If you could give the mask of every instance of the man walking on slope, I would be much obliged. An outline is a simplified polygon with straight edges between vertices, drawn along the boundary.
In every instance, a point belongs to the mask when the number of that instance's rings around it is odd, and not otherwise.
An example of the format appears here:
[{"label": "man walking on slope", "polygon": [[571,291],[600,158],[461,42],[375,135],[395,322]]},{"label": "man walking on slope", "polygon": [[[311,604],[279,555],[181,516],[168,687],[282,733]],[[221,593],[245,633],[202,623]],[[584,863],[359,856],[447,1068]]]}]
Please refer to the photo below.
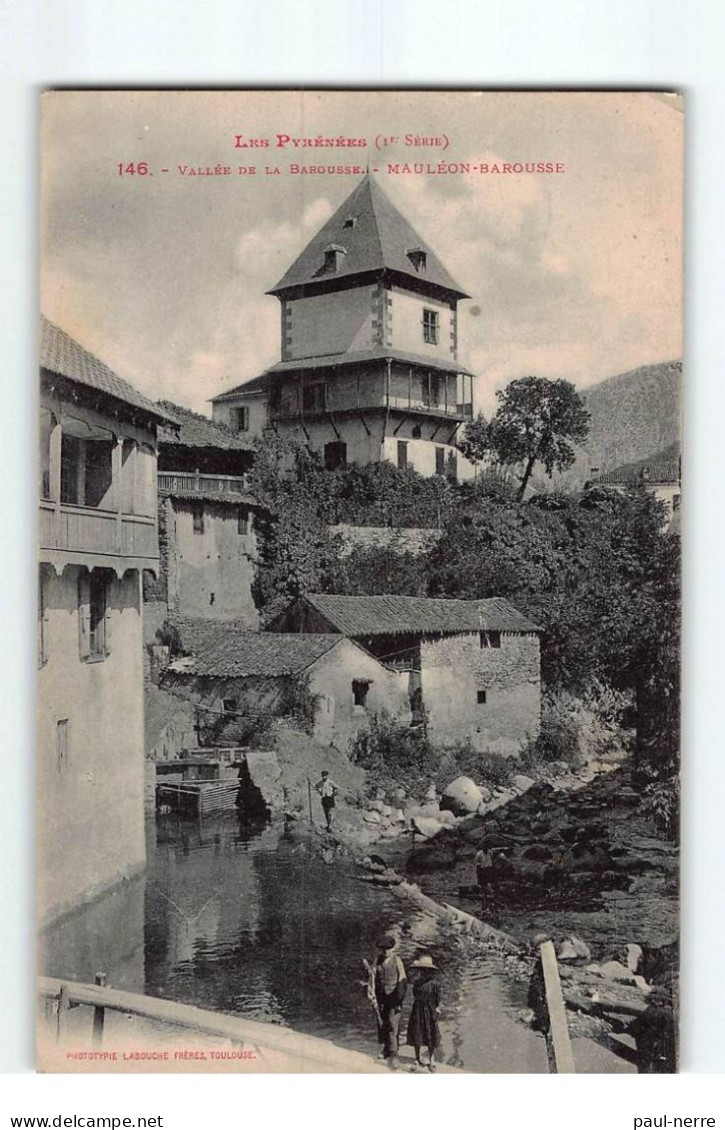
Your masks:
[{"label": "man walking on slope", "polygon": [[315,787],[321,797],[321,802],[326,822],[326,829],[329,833],[332,829],[332,813],[335,806],[335,799],[338,789],[334,782],[330,779],[328,770],[323,770],[321,774],[321,779]]}]

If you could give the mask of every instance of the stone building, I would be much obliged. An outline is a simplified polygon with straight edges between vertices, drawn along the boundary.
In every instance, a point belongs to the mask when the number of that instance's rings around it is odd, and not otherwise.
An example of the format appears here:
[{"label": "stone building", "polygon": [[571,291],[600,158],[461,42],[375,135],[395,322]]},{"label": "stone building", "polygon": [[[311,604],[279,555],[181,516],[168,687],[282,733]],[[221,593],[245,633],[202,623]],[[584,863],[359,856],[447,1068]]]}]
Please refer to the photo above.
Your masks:
[{"label": "stone building", "polygon": [[38,663],[38,884],[40,918],[53,919],[143,867],[145,860],[143,811],[144,777],[143,665],[141,576],[158,568],[157,507],[157,428],[172,424],[162,408],[148,400],[54,324],[41,319],[39,516]]},{"label": "stone building", "polygon": [[329,634],[272,634],[251,632],[229,623],[187,619],[177,622],[183,649],[188,654],[171,662],[161,680],[161,686],[201,707],[201,720],[227,715],[231,720],[249,705],[278,715],[291,682],[303,677],[315,701],[313,735],[322,744],[333,744],[343,751],[357,731],[366,725],[371,713],[383,710],[411,720],[407,690],[394,671],[385,667],[350,638]]},{"label": "stone building", "polygon": [[468,740],[478,749],[514,755],[528,736],[537,736],[540,723],[540,629],[504,599],[466,600],[424,598],[392,595],[370,596],[349,596],[314,594],[300,598],[269,625],[269,632],[338,633],[356,641],[389,670],[396,673],[406,693],[413,722],[426,723],[431,740],[442,745]]},{"label": "stone building", "polygon": [[664,523],[667,528],[674,526],[679,534],[681,495],[681,450],[679,442],[674,444],[647,458],[619,466],[609,471],[600,472],[593,468],[591,478],[585,485],[585,490],[599,485],[622,491],[628,486],[640,484],[658,500],[664,504]]},{"label": "stone building", "polygon": [[252,595],[257,553],[255,514],[259,509],[247,489],[247,475],[254,457],[249,441],[205,417],[169,402],[161,402],[161,407],[174,424],[160,428],[158,488],[160,567],[159,579],[145,578],[144,597],[146,604],[146,643],[153,643],[157,631],[167,619],[183,616],[220,620],[229,619],[250,628],[257,628],[259,619]]},{"label": "stone building", "polygon": [[261,375],[212,399],[214,418],[246,436],[258,435],[266,426],[295,436],[321,455],[329,469],[348,463],[366,464],[386,460],[426,475],[441,474],[456,478],[473,478],[474,469],[455,447],[459,430],[473,415],[473,375],[459,360],[458,302],[468,297],[453,279],[434,252],[386,196],[372,174],[366,176],[268,293],[278,297],[281,309],[281,360]]}]

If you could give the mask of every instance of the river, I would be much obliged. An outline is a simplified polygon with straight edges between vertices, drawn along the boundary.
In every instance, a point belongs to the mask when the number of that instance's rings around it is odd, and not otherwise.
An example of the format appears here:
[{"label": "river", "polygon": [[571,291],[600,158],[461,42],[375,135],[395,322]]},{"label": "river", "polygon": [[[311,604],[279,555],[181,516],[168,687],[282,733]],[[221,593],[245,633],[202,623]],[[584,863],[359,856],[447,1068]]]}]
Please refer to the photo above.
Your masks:
[{"label": "river", "polygon": [[[400,953],[407,967],[422,953],[431,953],[439,967],[443,1001],[443,1061],[469,1072],[546,1072],[545,1043],[517,1018],[525,1003],[525,988],[505,978],[500,957],[469,955],[453,937],[442,942],[436,921],[390,892],[361,881],[356,869],[342,858],[326,863],[300,839],[286,838],[280,825],[246,826],[231,814],[201,821],[168,817],[150,818],[148,829],[148,865],[145,874],[82,909],[48,931],[44,938],[42,965],[48,975],[89,982],[102,970],[109,985],[289,1027],[375,1056],[378,1050],[373,1016],[365,994],[362,958],[373,958],[377,936],[392,929],[400,939]],[[596,1058],[590,1070],[617,1070]]]}]

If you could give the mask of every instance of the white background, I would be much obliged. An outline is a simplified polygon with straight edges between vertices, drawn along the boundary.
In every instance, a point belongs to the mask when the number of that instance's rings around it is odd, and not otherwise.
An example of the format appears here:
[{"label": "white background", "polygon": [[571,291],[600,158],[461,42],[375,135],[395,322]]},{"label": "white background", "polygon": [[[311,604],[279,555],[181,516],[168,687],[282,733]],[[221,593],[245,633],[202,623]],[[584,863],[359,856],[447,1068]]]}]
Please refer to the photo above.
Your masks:
[{"label": "white background", "polygon": [[[86,0],[0,0],[0,39],[2,144],[0,151],[2,406],[0,413],[0,481],[2,485],[0,711],[2,814],[0,821],[0,1071],[0,1117],[6,1127],[8,1114],[164,1114],[164,1128],[249,1122],[354,1127],[417,1121],[428,1127],[450,1122],[514,1126],[633,1127],[633,1116],[713,1115],[722,1128],[725,1106],[722,1074],[725,1068],[724,873],[725,788],[722,758],[724,604],[722,521],[725,471],[723,175],[725,33],[720,0],[407,0]],[[348,1078],[150,1077],[36,1077],[32,1072],[32,745],[34,666],[35,421],[37,293],[37,132],[40,89],[49,86],[251,86],[604,87],[678,89],[687,97],[687,210],[684,516],[686,554],[684,775],[685,789],[683,908],[684,946],[683,1074],[678,1077],[552,1077],[514,1076]]]}]

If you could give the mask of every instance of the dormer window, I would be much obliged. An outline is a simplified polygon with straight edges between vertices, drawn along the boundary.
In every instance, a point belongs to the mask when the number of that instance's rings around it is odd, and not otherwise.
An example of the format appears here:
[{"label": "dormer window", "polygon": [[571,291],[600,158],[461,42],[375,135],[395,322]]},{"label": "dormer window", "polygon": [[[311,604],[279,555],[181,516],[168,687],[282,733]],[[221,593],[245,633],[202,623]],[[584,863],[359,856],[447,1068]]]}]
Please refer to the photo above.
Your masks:
[{"label": "dormer window", "polygon": [[345,219],[343,226],[344,229],[354,229],[356,225],[358,217],[357,216],[353,216]]},{"label": "dormer window", "polygon": [[421,248],[412,248],[407,251],[407,256],[416,272],[421,273],[425,273],[427,269],[427,253]]},{"label": "dormer window", "polygon": [[324,250],[324,269],[325,273],[337,273],[343,263],[346,252],[345,248],[338,245],[331,245]]}]

